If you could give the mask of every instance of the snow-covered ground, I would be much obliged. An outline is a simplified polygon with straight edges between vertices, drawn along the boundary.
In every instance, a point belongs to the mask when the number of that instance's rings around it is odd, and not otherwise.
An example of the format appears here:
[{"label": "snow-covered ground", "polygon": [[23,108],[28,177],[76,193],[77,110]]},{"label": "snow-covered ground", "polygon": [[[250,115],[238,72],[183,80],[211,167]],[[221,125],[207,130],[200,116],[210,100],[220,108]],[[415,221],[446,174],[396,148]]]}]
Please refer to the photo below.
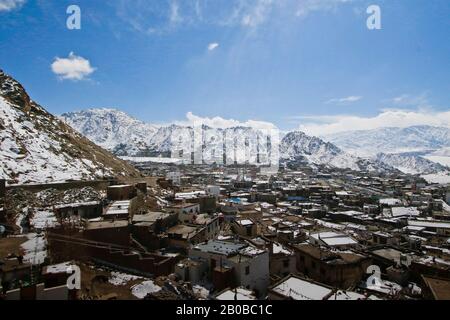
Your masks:
[{"label": "snow-covered ground", "polygon": [[138,276],[123,273],[119,272],[111,272],[111,276],[109,280],[109,283],[118,286],[126,285],[128,282],[141,279],[143,278]]},{"label": "snow-covered ground", "polygon": [[54,213],[48,210],[39,210],[34,213],[33,216],[30,221],[31,226],[32,226],[36,229],[41,229],[52,228],[58,226],[59,224],[56,217]]},{"label": "snow-covered ground", "polygon": [[141,299],[145,298],[149,293],[155,293],[161,290],[162,288],[157,285],[151,280],[148,280],[136,285],[131,288],[132,292],[133,295],[138,298]]},{"label": "snow-covered ground", "polygon": [[32,264],[37,265],[42,264],[47,256],[47,243],[43,234],[30,233],[25,235],[28,240],[21,245],[21,247],[24,251],[25,255],[24,256],[24,261]]},{"label": "snow-covered ground", "polygon": [[209,295],[210,291],[207,289],[199,285],[194,285],[193,288],[193,292],[199,297],[203,299],[207,299]]}]

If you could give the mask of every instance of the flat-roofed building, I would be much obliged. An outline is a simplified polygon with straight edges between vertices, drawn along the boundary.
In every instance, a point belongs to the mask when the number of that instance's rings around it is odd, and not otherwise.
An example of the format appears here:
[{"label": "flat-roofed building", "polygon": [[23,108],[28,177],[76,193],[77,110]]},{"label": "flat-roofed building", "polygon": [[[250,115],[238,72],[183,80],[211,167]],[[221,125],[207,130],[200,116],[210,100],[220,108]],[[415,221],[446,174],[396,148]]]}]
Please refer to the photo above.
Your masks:
[{"label": "flat-roofed building", "polygon": [[63,218],[69,218],[74,216],[86,219],[90,219],[95,218],[101,216],[103,208],[101,201],[90,201],[88,202],[79,202],[55,206],[55,213],[58,217]]},{"label": "flat-roofed building", "polygon": [[132,185],[115,185],[107,187],[107,198],[114,201],[129,200],[135,197],[136,197],[137,193],[136,188]]},{"label": "flat-roofed building", "polygon": [[297,270],[301,273],[317,281],[341,288],[346,289],[359,283],[366,274],[367,269],[372,263],[372,259],[365,254],[349,250],[341,251],[334,249],[304,243],[291,246],[296,253],[297,263]]},{"label": "flat-roofed building", "polygon": [[183,223],[189,223],[193,222],[196,218],[196,217],[200,212],[200,205],[197,203],[183,203],[181,204],[180,204],[169,206],[165,208],[167,212],[172,213],[176,213],[178,216],[179,221]]},{"label": "flat-roofed building", "polygon": [[245,237],[255,237],[257,234],[257,225],[250,219],[236,219],[236,220],[232,222],[232,228],[235,233]]},{"label": "flat-roofed building", "polygon": [[333,292],[332,288],[326,285],[318,283],[314,281],[292,275],[288,276],[269,288],[268,295],[269,300],[327,300],[331,296]]},{"label": "flat-roofed building", "polygon": [[124,200],[120,201],[115,201],[110,205],[108,206],[103,215],[103,218],[108,219],[128,219],[130,215],[131,211],[131,201],[129,200]]},{"label": "flat-roofed building", "polygon": [[321,232],[315,233],[310,235],[310,241],[312,244],[330,247],[337,248],[345,248],[356,247],[358,244],[358,242],[352,238],[344,234],[331,231]]},{"label": "flat-roofed building", "polygon": [[418,227],[422,227],[426,229],[425,230],[429,231],[434,232],[438,235],[446,236],[450,236],[450,222],[438,220],[408,220],[408,226]]},{"label": "flat-roofed building", "polygon": [[189,250],[189,259],[204,261],[208,267],[209,276],[216,290],[221,290],[232,285],[237,287],[241,286],[249,290],[255,291],[256,296],[260,298],[265,296],[267,288],[270,282],[269,269],[269,254],[267,250],[259,249],[245,242],[232,242],[215,240],[199,244]]}]

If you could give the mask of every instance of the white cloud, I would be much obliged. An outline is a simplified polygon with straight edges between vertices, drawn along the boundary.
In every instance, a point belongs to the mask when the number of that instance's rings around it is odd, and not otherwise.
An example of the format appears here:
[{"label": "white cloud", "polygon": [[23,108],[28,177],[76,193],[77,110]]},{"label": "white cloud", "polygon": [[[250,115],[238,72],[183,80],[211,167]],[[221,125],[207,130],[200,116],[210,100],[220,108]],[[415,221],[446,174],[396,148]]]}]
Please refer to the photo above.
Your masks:
[{"label": "white cloud", "polygon": [[22,6],[26,1],[27,0],[0,0],[0,12],[3,11],[8,11],[13,10]]},{"label": "white cloud", "polygon": [[219,47],[219,43],[210,43],[208,46],[208,50],[211,51],[215,50],[216,49]]},{"label": "white cloud", "polygon": [[328,104],[333,103],[349,103],[356,102],[362,99],[364,97],[360,96],[347,96],[349,97],[341,98],[337,98],[331,99],[325,102],[326,103]]},{"label": "white cloud", "polygon": [[91,66],[90,61],[80,56],[76,56],[72,51],[67,58],[62,58],[56,57],[54,61],[51,66],[52,71],[61,79],[66,80],[72,80],[76,81],[83,80],[95,71],[96,69]]},{"label": "white cloud", "polygon": [[388,109],[384,110],[374,117],[366,117],[347,115],[301,117],[297,119],[303,119],[305,123],[299,126],[299,130],[303,131],[308,134],[319,136],[352,130],[367,130],[385,127],[407,127],[417,125],[424,125],[450,127],[450,111],[435,111],[427,109],[409,110]]},{"label": "white cloud", "polygon": [[213,128],[227,128],[239,126],[256,128],[259,129],[276,129],[275,125],[269,122],[250,120],[243,122],[237,120],[231,119],[225,119],[221,117],[215,117],[211,118],[198,116],[193,114],[191,111],[186,114],[186,121],[179,121],[174,123],[179,125],[190,126],[197,126],[206,125]]}]

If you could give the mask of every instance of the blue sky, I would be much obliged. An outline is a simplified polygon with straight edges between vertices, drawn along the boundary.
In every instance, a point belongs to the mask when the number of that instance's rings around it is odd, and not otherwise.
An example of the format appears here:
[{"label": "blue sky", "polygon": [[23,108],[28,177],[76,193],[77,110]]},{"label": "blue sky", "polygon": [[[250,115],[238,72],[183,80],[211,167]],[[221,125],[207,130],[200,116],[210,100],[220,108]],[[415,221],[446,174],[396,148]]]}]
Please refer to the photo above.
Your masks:
[{"label": "blue sky", "polygon": [[[301,128],[316,134],[338,131],[368,118],[367,127],[382,126],[386,123],[416,124],[422,115],[434,116],[423,123],[439,125],[449,115],[450,81],[450,2],[446,0],[283,0],[120,0],[102,1],[0,0],[0,67],[23,83],[32,97],[54,114],[96,107],[115,107],[147,122],[165,123],[186,118],[188,111],[199,117],[221,117],[226,119],[270,121],[283,129]],[[66,8],[74,3],[81,8],[81,30],[68,30],[66,26]],[[367,7],[372,4],[380,5],[382,30],[367,30]],[[59,60],[60,74],[51,66]],[[79,62],[75,66],[63,64],[67,62]]]}]

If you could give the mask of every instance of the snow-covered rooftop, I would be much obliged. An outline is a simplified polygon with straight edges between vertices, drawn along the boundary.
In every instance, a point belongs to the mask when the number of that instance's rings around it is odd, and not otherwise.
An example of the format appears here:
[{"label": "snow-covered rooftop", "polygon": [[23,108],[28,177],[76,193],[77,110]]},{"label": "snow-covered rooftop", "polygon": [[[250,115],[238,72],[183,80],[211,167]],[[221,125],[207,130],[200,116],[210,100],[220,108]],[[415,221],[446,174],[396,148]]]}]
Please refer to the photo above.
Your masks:
[{"label": "snow-covered rooftop", "polygon": [[273,291],[286,297],[291,298],[295,300],[322,300],[328,297],[333,291],[329,288],[297,277],[291,276],[283,281],[272,289]]}]

